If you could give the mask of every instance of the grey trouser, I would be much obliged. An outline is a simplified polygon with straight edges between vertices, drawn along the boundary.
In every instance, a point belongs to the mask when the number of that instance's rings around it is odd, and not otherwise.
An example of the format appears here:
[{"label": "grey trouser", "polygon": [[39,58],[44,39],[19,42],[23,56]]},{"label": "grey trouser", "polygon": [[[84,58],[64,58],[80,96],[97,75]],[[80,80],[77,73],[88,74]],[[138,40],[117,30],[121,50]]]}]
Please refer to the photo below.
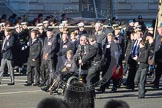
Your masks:
[{"label": "grey trouser", "polygon": [[2,79],[5,68],[6,63],[7,64],[8,70],[9,73],[10,71],[11,83],[14,83],[14,73],[13,69],[12,60],[10,60],[2,58],[1,63],[0,77],[0,81],[1,83],[1,79]]},{"label": "grey trouser", "polygon": [[93,65],[88,69],[88,74],[86,78],[87,84],[88,86],[92,86],[90,85],[96,83],[99,79],[100,65],[101,64],[97,63]]},{"label": "grey trouser", "polygon": [[138,68],[137,72],[136,73],[134,81],[136,85],[137,83],[138,87],[139,90],[138,91],[140,97],[146,96],[145,95],[145,84],[146,76],[147,72],[145,67],[144,69]]},{"label": "grey trouser", "polygon": [[51,85],[53,81],[54,71],[54,65],[53,60],[43,60],[41,64],[41,69],[40,67],[41,75],[41,81],[42,79],[41,83],[46,83],[47,86],[50,86]]}]

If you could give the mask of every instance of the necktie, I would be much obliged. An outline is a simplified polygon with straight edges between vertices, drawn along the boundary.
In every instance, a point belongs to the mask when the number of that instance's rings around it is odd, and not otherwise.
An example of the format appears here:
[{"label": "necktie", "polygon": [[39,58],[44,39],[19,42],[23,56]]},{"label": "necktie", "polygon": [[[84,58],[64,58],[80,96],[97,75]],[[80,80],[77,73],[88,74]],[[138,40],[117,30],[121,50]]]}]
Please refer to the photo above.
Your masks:
[{"label": "necktie", "polygon": [[133,47],[132,52],[133,57],[135,54],[136,56],[136,52],[138,41],[138,40],[136,40]]}]

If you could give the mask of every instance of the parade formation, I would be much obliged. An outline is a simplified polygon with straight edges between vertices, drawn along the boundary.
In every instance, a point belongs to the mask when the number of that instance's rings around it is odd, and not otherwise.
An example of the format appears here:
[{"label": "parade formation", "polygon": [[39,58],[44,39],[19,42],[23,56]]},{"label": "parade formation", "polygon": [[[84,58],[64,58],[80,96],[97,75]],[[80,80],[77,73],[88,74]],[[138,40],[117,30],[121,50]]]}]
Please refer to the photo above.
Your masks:
[{"label": "parade formation", "polygon": [[[23,86],[38,86],[42,91],[48,92],[52,95],[59,94],[64,94],[66,102],[74,108],[74,103],[70,104],[69,99],[71,98],[75,99],[75,93],[80,97],[84,94],[83,98],[87,99],[86,102],[90,103],[87,108],[94,108],[94,100],[96,96],[96,92],[105,93],[107,88],[111,88],[111,92],[116,92],[121,85],[125,85],[125,89],[129,89],[133,91],[137,86],[138,90],[138,99],[144,99],[147,91],[145,88],[145,84],[150,84],[153,89],[159,89],[159,84],[162,71],[162,22],[157,25],[157,21],[153,20],[149,23],[144,22],[142,15],[137,15],[137,18],[131,19],[128,21],[123,21],[116,18],[101,20],[91,20],[87,21],[86,19],[78,20],[66,17],[66,14],[63,14],[61,20],[51,15],[44,18],[42,14],[37,14],[39,15],[30,22],[25,14],[22,18],[14,14],[8,18],[3,14],[0,20],[0,41],[1,53],[0,84],[3,84],[3,77],[6,73],[10,73],[11,82],[7,84],[10,86],[16,85],[14,76],[15,72],[26,75],[27,80]],[[152,80],[151,82],[147,80],[148,76]],[[122,80],[124,76],[127,80]]]}]

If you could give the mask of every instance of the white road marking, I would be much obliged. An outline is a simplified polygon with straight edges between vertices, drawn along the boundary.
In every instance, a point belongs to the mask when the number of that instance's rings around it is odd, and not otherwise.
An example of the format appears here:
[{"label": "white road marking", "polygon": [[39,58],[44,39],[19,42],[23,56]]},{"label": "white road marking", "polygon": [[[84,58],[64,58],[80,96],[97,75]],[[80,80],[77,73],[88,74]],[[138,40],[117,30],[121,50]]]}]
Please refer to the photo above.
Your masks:
[{"label": "white road marking", "polygon": [[33,90],[31,91],[24,91],[12,92],[8,92],[0,93],[0,95],[4,95],[13,94],[17,94],[26,93],[30,93],[41,92],[43,90]]},{"label": "white road marking", "polygon": [[[28,80],[15,79],[15,81],[24,81],[24,82]],[[10,81],[12,79],[2,79],[3,82],[3,80],[6,81]]]}]

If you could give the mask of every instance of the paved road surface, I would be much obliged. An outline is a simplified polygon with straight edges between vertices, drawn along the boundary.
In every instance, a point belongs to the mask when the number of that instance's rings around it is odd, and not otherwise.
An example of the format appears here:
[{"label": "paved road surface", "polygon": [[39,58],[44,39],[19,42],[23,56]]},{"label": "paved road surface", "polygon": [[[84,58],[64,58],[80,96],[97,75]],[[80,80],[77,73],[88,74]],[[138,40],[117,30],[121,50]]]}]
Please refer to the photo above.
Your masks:
[{"label": "paved road surface", "polygon": [[[26,80],[26,76],[16,76],[16,85],[12,86],[8,86],[7,83],[9,83],[10,80],[9,77],[4,77],[3,81],[2,79],[2,83],[0,86],[0,108],[36,108],[37,104],[43,99],[46,97],[50,97],[51,95],[49,95],[50,94],[41,91],[39,87],[35,87],[31,86],[30,87],[26,87],[23,85]],[[117,99],[126,101],[130,106],[130,108],[162,108],[162,89],[158,90],[153,90],[149,85],[147,88],[148,91],[145,99],[137,99],[137,89],[133,92],[126,89],[125,89],[123,85],[121,88],[120,87],[116,93],[110,93],[110,89],[107,89],[107,92],[103,94],[97,94],[95,101],[95,108],[103,108],[106,102],[110,100],[111,99]],[[62,98],[61,96],[57,95],[52,95],[55,97]]]}]

